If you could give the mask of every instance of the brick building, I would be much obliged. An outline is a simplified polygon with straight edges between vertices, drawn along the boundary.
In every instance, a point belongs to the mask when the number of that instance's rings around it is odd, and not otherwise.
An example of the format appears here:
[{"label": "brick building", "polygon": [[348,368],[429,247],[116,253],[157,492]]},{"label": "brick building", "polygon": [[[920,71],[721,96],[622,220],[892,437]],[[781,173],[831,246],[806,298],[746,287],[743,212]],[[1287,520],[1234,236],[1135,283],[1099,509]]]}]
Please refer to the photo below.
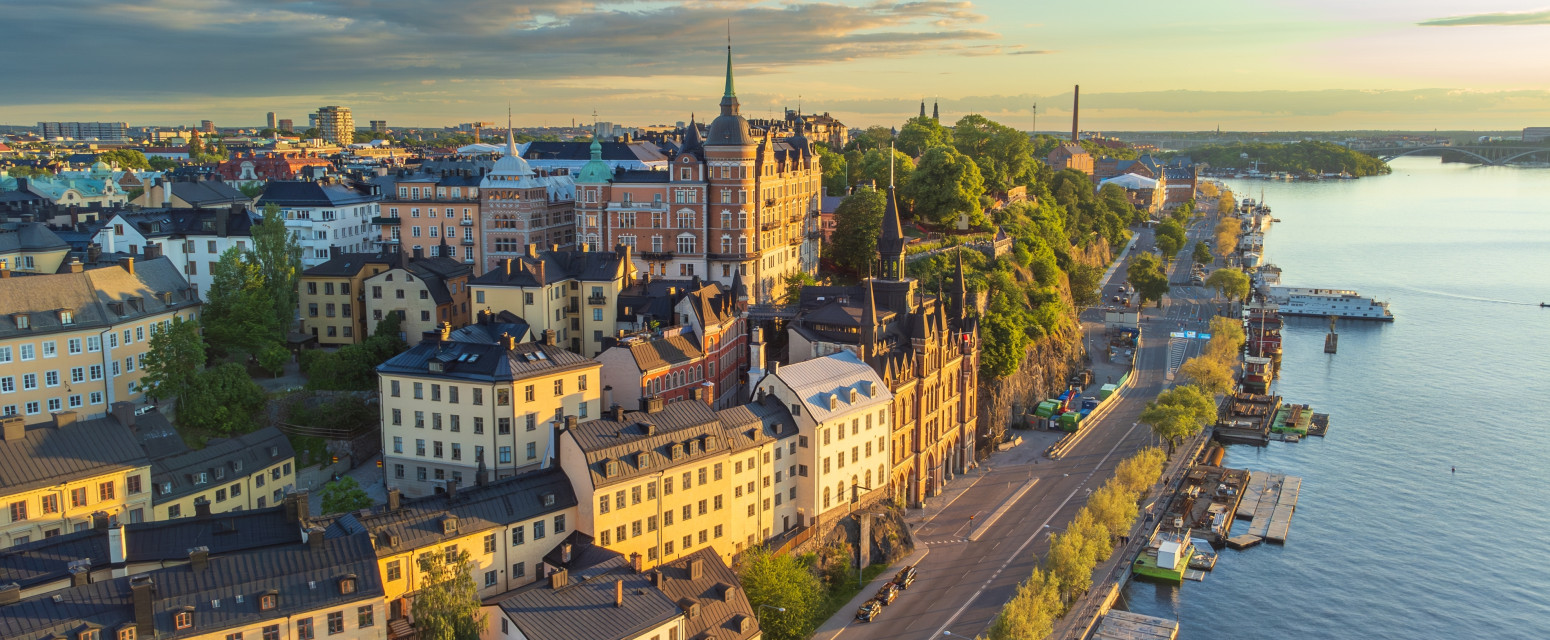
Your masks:
[{"label": "brick building", "polygon": [[575,183],[566,170],[561,169],[554,173],[534,170],[520,155],[508,129],[508,142],[505,154],[483,178],[479,185],[481,202],[479,227],[483,237],[481,273],[494,268],[504,260],[521,257],[529,244],[566,250],[575,247],[576,241]]}]

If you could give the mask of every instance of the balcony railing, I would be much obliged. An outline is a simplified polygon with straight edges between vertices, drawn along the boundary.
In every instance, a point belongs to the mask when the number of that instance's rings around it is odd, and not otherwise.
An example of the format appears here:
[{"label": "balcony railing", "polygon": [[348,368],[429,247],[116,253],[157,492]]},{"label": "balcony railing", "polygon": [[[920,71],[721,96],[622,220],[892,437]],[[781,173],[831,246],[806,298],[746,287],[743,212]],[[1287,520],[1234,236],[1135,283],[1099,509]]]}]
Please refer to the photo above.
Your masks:
[{"label": "balcony railing", "polygon": [[739,261],[753,259],[753,255],[739,252],[737,253],[711,253],[707,254],[707,259],[711,260],[732,261]]},{"label": "balcony railing", "polygon": [[587,300],[589,305],[602,305],[606,304],[606,296],[600,295],[588,296]]},{"label": "balcony railing", "polygon": [[674,252],[665,251],[663,252],[641,252],[640,255],[643,260],[662,261],[672,260],[675,256]]},{"label": "balcony railing", "polygon": [[401,218],[397,217],[382,217],[381,216],[372,218],[371,223],[377,225],[401,225]]},{"label": "balcony railing", "polygon": [[475,239],[466,237],[461,240],[461,244],[464,246],[475,246]]},{"label": "balcony railing", "polygon": [[470,218],[465,218],[460,221],[460,226],[474,226],[474,220]]}]

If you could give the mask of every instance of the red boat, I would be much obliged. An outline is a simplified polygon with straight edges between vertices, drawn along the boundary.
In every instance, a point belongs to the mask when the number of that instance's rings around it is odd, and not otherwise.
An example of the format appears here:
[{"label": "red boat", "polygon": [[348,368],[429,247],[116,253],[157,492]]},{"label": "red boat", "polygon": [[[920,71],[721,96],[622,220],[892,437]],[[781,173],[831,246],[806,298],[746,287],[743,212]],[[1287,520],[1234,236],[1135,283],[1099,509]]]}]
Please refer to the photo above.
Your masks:
[{"label": "red boat", "polygon": [[1284,324],[1276,308],[1252,307],[1248,311],[1246,326],[1246,345],[1250,355],[1278,359],[1282,356],[1281,333]]}]

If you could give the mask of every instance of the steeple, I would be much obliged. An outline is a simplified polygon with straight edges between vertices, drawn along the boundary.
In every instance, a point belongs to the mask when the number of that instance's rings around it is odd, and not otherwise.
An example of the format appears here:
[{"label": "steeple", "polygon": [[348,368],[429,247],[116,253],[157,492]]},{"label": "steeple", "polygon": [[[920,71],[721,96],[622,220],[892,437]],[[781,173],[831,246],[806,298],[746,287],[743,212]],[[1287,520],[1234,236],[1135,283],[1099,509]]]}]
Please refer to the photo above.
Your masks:
[{"label": "steeple", "polygon": [[506,153],[506,157],[516,157],[518,154],[514,142],[514,137],[512,127],[511,109],[508,105],[508,139]]},{"label": "steeple", "polygon": [[956,269],[955,278],[957,283],[954,292],[954,315],[960,320],[967,318],[967,294],[964,267],[963,266],[962,250],[960,246],[957,252]]},{"label": "steeple", "polygon": [[885,202],[885,212],[881,223],[880,236],[877,243],[880,261],[880,278],[897,281],[904,279],[904,250],[905,242],[896,203],[893,167],[893,148],[890,144],[890,181]]},{"label": "steeple", "polygon": [[602,149],[600,138],[600,126],[597,121],[595,112],[594,115],[594,132],[593,139],[589,147],[590,160],[601,161]]},{"label": "steeple", "polygon": [[722,115],[738,115],[739,111],[739,103],[735,94],[732,61],[732,51],[729,38],[727,49],[726,69],[724,93],[721,103],[720,102]]},{"label": "steeple", "polygon": [[939,111],[939,107],[938,103],[934,101],[932,111],[932,120],[940,122]]},{"label": "steeple", "polygon": [[926,104],[923,98],[920,104],[919,117],[922,119],[926,117]]},{"label": "steeple", "polygon": [[711,123],[703,144],[707,146],[751,146],[758,143],[752,136],[747,120],[739,114],[740,106],[735,94],[732,67],[732,55],[729,35],[727,50],[726,76],[724,94],[720,104],[720,113]]},{"label": "steeple", "polygon": [[873,278],[869,276],[865,281],[864,304],[862,310],[860,346],[862,360],[870,365],[874,365],[874,360],[877,355],[877,315],[873,285]]}]

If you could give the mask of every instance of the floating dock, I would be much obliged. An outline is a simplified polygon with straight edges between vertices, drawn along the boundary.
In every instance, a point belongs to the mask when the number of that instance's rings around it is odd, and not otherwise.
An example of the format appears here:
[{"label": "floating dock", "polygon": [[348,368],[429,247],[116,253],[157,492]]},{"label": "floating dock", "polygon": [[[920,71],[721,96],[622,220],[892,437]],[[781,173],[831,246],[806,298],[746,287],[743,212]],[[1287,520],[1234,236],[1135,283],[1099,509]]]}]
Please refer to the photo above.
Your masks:
[{"label": "floating dock", "polygon": [[1226,542],[1229,547],[1240,550],[1252,547],[1262,542],[1262,538],[1252,535],[1244,534],[1228,538]]},{"label": "floating dock", "polygon": [[1095,640],[1174,640],[1178,637],[1179,625],[1177,621],[1118,610],[1110,610],[1103,617],[1091,638]]},{"label": "floating dock", "polygon": [[1313,413],[1311,421],[1308,430],[1307,435],[1312,436],[1324,437],[1327,433],[1329,426],[1329,414]]},{"label": "floating dock", "polygon": [[1259,472],[1253,472],[1248,487],[1236,511],[1237,517],[1251,520],[1248,535],[1272,542],[1284,543],[1287,538],[1290,524],[1299,497],[1301,480],[1297,477]]}]

